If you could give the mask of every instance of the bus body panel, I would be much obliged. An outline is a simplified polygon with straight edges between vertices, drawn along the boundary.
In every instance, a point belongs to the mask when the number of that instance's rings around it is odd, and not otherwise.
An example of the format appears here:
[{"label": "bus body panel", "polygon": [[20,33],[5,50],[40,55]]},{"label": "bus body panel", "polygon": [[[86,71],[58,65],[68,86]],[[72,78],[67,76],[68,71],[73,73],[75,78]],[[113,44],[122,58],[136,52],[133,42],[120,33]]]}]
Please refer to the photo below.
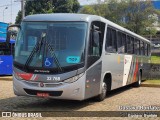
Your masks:
[{"label": "bus body panel", "polygon": [[123,70],[124,72],[123,65],[124,67],[123,62],[123,60],[124,56],[122,55],[115,54],[109,53],[105,53],[103,57],[102,64],[102,74],[106,74],[107,71],[110,71],[112,78],[112,82],[111,89],[115,89],[122,86],[123,80],[122,82],[123,78]]},{"label": "bus body panel", "polygon": [[0,75],[11,75],[12,73],[12,66],[13,56],[11,55],[0,55]]},{"label": "bus body panel", "polygon": [[105,53],[107,54],[103,56],[102,69],[102,73],[104,77],[103,76],[103,80],[105,76],[108,72],[107,72],[108,70],[110,74],[111,72],[112,80],[111,90],[127,85],[131,84],[138,81],[138,75],[140,74],[140,70],[142,70],[142,78],[143,80],[149,77],[150,64],[148,63],[149,59],[150,58],[144,57],[139,57],[135,55],[122,55],[110,53]]},{"label": "bus body panel", "polygon": [[96,95],[100,94],[101,84],[101,78],[102,64],[101,59],[99,60],[95,63],[89,68],[88,69],[86,72],[86,86],[85,95],[85,99],[96,96]]}]

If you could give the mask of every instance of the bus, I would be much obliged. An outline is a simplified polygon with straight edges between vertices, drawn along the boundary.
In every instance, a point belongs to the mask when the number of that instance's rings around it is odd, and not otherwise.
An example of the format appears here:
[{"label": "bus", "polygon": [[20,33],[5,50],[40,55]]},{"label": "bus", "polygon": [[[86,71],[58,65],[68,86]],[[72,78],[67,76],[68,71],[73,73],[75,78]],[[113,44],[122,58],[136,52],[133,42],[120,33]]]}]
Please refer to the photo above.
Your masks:
[{"label": "bus", "polygon": [[6,33],[8,25],[7,23],[1,22],[0,23],[0,75],[12,75],[12,68],[13,58],[14,48],[15,40],[11,39],[9,44],[7,46],[6,41],[6,36],[7,38]]},{"label": "bus", "polygon": [[95,97],[100,101],[104,100],[109,91],[131,84],[140,87],[141,81],[149,77],[150,65],[150,41],[100,16],[83,14],[55,13],[57,14],[41,14],[31,15],[24,18],[20,26],[15,46],[15,53],[13,65],[13,86],[15,95],[20,96],[29,96],[44,97],[56,99],[82,100]]},{"label": "bus", "polygon": [[0,38],[0,75],[12,75],[13,70],[12,69],[13,58],[14,48],[15,40],[11,39],[8,47],[6,44],[6,39],[4,38]]}]

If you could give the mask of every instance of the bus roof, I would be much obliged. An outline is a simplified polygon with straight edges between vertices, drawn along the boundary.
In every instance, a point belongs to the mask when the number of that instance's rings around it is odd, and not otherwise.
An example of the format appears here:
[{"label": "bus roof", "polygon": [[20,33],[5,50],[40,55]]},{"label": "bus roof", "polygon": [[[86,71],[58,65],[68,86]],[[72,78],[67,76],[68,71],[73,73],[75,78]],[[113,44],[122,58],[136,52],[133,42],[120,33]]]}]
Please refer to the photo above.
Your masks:
[{"label": "bus roof", "polygon": [[26,16],[23,20],[23,21],[38,22],[42,22],[47,21],[45,22],[49,21],[47,22],[58,21],[82,21],[86,22],[97,21],[101,21],[107,24],[120,30],[128,33],[134,36],[135,37],[139,38],[145,41],[150,43],[150,41],[143,37],[120,26],[102,17],[95,15],[84,14],[68,13],[53,13],[51,14],[38,14]]},{"label": "bus roof", "polygon": [[68,13],[56,13],[52,14],[40,14],[30,15],[26,17],[25,17],[23,21],[87,21],[88,17],[92,16],[93,15],[82,14]]},{"label": "bus roof", "polygon": [[[0,43],[5,42],[6,42],[6,38],[4,38],[0,37]],[[14,39],[10,39],[10,43],[15,43],[15,40]]]}]

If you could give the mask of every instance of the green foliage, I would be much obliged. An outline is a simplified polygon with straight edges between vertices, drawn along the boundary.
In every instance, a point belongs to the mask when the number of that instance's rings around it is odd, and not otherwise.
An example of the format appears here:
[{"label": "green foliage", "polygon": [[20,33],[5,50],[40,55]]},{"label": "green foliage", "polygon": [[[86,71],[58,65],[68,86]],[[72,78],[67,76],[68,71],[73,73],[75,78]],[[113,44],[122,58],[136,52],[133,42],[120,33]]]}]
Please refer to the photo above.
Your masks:
[{"label": "green foliage", "polygon": [[151,56],[151,63],[158,64],[160,64],[160,56]]},{"label": "green foliage", "polygon": [[92,14],[92,15],[96,14],[96,11],[95,11],[93,6],[84,6],[82,10],[80,12],[84,14]]},{"label": "green foliage", "polygon": [[19,10],[17,17],[16,15],[16,20],[15,24],[19,24],[21,21],[22,16],[22,12],[20,11]]},{"label": "green foliage", "polygon": [[[130,10],[126,16],[128,18],[128,22],[126,22],[126,26],[125,27],[136,33],[144,35],[147,33],[148,34],[147,30],[148,31],[149,30],[149,32],[155,35],[155,29],[153,28],[153,24],[156,20],[156,18],[154,16],[156,10],[153,7],[152,3],[150,1],[146,1],[144,2],[130,2],[128,3],[129,7],[129,11]],[[149,29],[147,29],[148,27]]]},{"label": "green foliage", "polygon": [[120,0],[122,1],[116,0],[106,0],[103,2],[98,2],[98,4],[90,5],[91,6],[86,6],[79,12],[81,13],[94,14],[99,15],[126,28],[138,34],[145,35],[155,35],[157,31],[156,30],[154,27],[153,22],[154,24],[156,20],[157,22],[156,14],[160,15],[160,11],[159,11],[155,9],[150,1],[145,1],[141,2],[138,0],[135,1],[131,0]]},{"label": "green foliage", "polygon": [[[28,15],[36,14],[51,13],[75,13],[79,10],[80,6],[79,2],[77,1],[79,0],[37,0],[33,1],[26,1],[25,8],[25,13],[26,17]],[[17,16],[16,21],[17,24],[21,22],[22,14],[22,13],[20,10]]]},{"label": "green foliage", "polygon": [[56,0],[56,2],[53,2],[53,5],[55,9],[54,12],[57,13],[76,13],[78,10],[80,6],[79,2],[76,0]]},{"label": "green foliage", "polygon": [[44,13],[52,13],[53,12],[52,1],[48,0],[37,0],[33,1],[26,1],[25,8],[25,15],[37,14]]}]

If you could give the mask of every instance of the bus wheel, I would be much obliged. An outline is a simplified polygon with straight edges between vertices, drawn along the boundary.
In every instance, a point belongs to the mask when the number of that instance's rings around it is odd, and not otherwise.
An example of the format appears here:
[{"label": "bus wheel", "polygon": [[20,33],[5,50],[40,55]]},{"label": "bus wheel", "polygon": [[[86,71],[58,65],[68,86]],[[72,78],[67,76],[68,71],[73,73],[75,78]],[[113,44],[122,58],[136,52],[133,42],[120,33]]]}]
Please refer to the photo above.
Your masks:
[{"label": "bus wheel", "polygon": [[141,84],[142,79],[141,74],[140,72],[138,76],[138,80],[134,85],[135,87],[139,87]]},{"label": "bus wheel", "polygon": [[107,91],[107,86],[106,82],[103,81],[102,85],[102,89],[101,94],[100,94],[95,98],[99,101],[103,101],[105,99]]}]

